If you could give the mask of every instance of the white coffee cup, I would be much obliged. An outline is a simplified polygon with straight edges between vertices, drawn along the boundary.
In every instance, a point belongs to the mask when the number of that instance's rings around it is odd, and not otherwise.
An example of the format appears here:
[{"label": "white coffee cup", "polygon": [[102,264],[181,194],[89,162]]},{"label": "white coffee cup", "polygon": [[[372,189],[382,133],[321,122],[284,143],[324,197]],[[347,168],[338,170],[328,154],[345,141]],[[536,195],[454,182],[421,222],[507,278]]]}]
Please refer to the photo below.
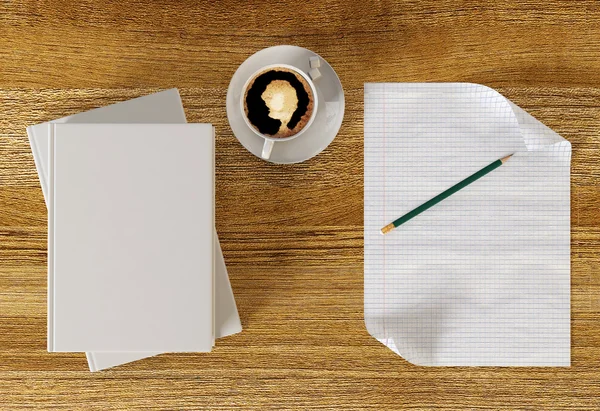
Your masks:
[{"label": "white coffee cup", "polygon": [[[299,68],[285,64],[273,64],[262,67],[251,75],[246,81],[242,90],[240,101],[241,112],[244,113],[243,117],[246,124],[254,133],[265,140],[262,151],[261,157],[267,161],[270,157],[273,147],[275,143],[289,141],[299,137],[308,130],[315,119],[318,107],[318,97],[316,88],[310,76]],[[292,71],[303,77],[310,86],[313,98],[313,109],[310,118],[304,127],[297,133],[290,137],[274,138],[259,132],[250,122],[245,114],[244,101],[247,89],[251,81],[260,73],[278,67],[284,68]]]}]

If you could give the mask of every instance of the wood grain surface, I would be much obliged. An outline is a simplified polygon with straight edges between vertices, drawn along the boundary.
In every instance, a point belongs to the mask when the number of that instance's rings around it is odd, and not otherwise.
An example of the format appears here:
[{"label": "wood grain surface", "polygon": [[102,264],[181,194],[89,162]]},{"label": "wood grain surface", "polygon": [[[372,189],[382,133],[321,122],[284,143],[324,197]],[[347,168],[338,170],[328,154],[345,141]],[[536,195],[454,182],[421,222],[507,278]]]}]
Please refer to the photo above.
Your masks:
[{"label": "wood grain surface", "polygon": [[[393,1],[343,0],[255,2],[232,1],[24,1],[0,1],[0,408],[4,410],[221,409],[539,409],[600,409],[600,3],[596,1]],[[368,335],[363,320],[363,83],[385,81],[457,81],[482,83],[495,88],[572,142],[572,368],[429,368],[410,365]],[[179,87],[189,122],[212,122],[217,128],[217,226],[244,328],[243,333],[220,340],[211,354],[165,354],[103,372],[89,373],[84,354],[46,353],[46,209],[26,135],[25,126],[172,87]],[[271,165],[250,155],[233,136],[226,119],[225,100],[227,85],[236,68],[253,52],[277,44],[294,44],[317,51],[337,70],[346,92],[346,114],[339,136],[322,154],[304,163],[290,166]]]}]

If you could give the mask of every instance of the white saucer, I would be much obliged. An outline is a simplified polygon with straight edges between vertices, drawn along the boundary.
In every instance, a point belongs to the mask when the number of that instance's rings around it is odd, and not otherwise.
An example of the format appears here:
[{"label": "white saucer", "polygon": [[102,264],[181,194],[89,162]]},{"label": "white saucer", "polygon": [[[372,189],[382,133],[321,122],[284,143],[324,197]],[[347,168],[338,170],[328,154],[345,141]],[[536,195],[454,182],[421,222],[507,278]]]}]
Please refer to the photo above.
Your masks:
[{"label": "white saucer", "polygon": [[243,146],[260,159],[264,140],[253,132],[244,121],[240,106],[240,100],[243,87],[247,79],[261,67],[273,64],[289,64],[306,72],[310,71],[309,58],[315,56],[319,57],[321,77],[313,81],[316,87],[319,101],[318,108],[314,122],[301,136],[292,140],[275,143],[270,159],[265,161],[281,164],[288,164],[302,162],[317,155],[322,151],[333,141],[341,126],[344,114],[345,99],[341,83],[332,67],[321,57],[309,50],[295,46],[284,45],[267,48],[259,51],[243,62],[234,74],[229,85],[227,96],[227,115],[233,133]]}]

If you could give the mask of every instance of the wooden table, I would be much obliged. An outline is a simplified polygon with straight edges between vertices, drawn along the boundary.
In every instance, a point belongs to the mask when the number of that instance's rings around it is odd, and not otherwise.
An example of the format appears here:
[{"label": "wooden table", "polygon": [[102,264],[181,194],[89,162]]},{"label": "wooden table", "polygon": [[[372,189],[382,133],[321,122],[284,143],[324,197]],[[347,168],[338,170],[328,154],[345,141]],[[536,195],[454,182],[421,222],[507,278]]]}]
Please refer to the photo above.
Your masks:
[{"label": "wooden table", "polygon": [[[600,405],[600,139],[600,4],[595,1],[498,1],[494,2],[325,0],[311,3],[299,1],[246,4],[235,0],[203,2],[193,0],[176,2],[127,1],[115,2],[20,1],[0,4],[0,408],[5,409],[264,409],[308,408],[313,409],[505,409],[598,409]],[[478,82],[495,88],[573,143],[572,174],[572,368],[425,368],[411,365],[374,340],[363,324],[363,82],[419,81]],[[25,131],[25,126],[172,87],[179,87],[189,122],[212,122],[217,128],[217,225],[244,329],[243,333],[220,340],[211,354],[166,354],[99,373],[89,373],[84,355],[46,353],[46,210]],[[317,51],[337,70],[346,91],[346,116],[338,137],[322,154],[302,164],[290,166],[271,165],[250,155],[233,136],[225,115],[226,88],[235,69],[253,52],[276,44],[294,44]]]}]

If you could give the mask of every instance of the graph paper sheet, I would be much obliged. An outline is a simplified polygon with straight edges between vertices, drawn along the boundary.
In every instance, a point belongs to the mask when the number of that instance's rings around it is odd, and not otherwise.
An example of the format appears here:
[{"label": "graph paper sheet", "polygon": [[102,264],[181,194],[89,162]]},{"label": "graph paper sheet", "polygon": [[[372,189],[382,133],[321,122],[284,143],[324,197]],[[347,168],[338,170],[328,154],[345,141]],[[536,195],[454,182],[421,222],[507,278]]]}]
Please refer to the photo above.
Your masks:
[{"label": "graph paper sheet", "polygon": [[[370,334],[411,363],[433,366],[570,366],[570,143],[492,89],[480,85],[459,83],[433,84],[372,83],[365,86],[365,321]],[[384,236],[379,229],[494,161],[512,153],[516,154],[502,166]]]}]

